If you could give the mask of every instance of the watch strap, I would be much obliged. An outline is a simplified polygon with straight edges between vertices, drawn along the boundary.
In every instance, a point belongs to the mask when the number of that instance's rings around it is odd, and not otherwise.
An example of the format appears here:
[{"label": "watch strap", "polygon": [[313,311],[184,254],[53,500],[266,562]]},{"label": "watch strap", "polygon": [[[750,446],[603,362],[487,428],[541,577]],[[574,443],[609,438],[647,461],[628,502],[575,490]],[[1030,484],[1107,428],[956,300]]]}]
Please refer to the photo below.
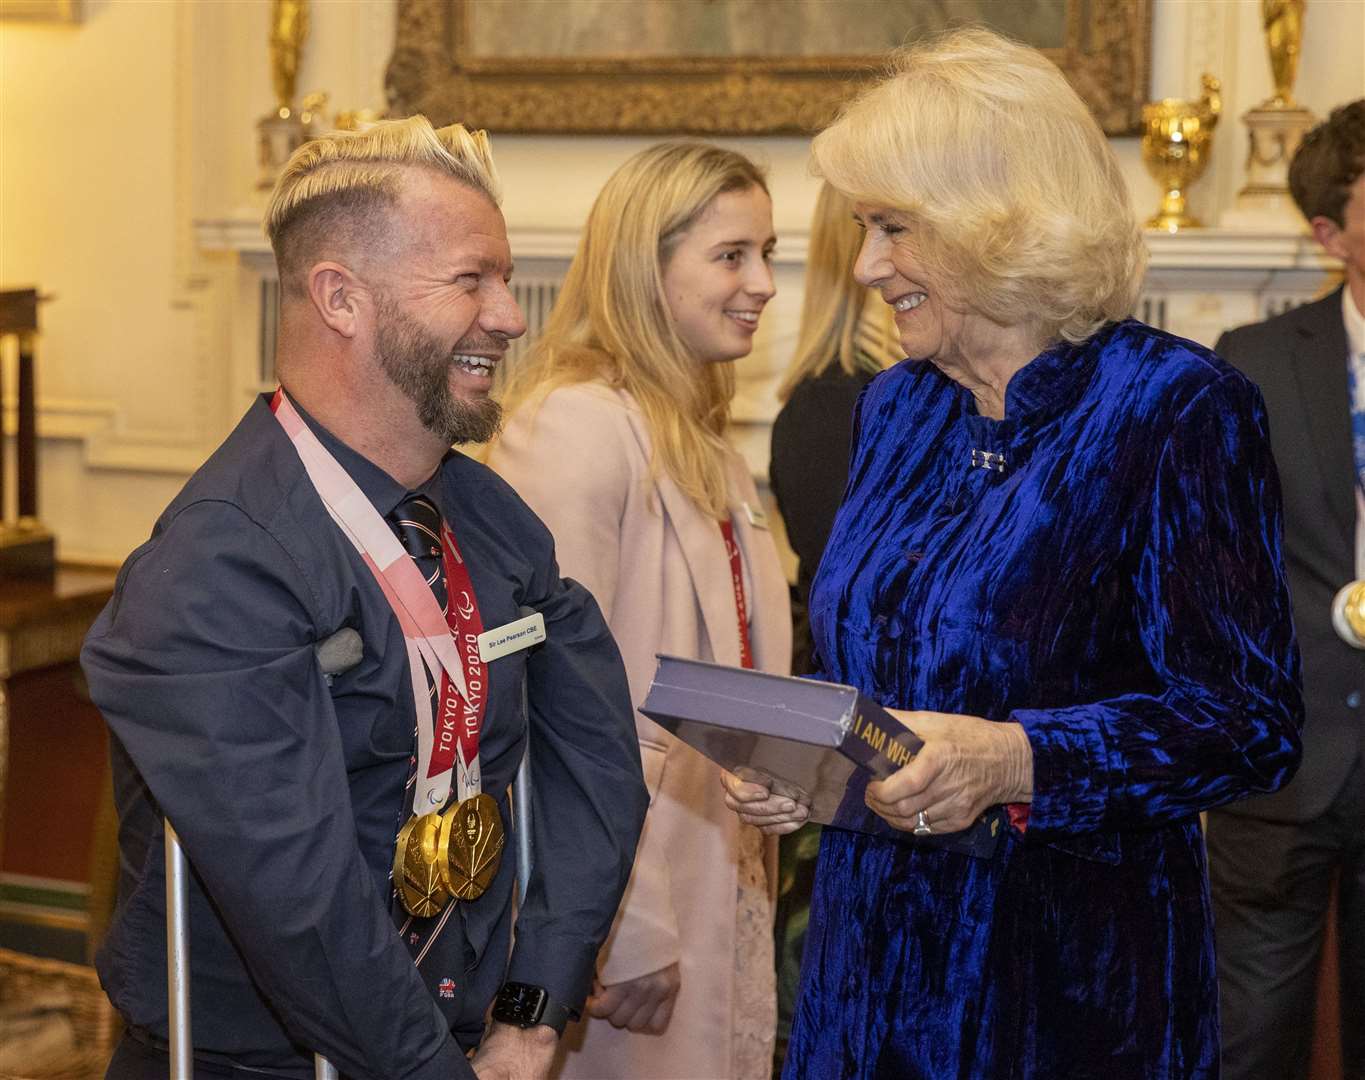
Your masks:
[{"label": "watch strap", "polygon": [[562,1034],[569,1020],[577,1020],[581,1016],[578,1011],[551,997],[543,987],[530,984],[510,981],[505,983],[499,992],[492,1013],[494,1020],[522,1028],[544,1025],[551,1027],[557,1034]]}]

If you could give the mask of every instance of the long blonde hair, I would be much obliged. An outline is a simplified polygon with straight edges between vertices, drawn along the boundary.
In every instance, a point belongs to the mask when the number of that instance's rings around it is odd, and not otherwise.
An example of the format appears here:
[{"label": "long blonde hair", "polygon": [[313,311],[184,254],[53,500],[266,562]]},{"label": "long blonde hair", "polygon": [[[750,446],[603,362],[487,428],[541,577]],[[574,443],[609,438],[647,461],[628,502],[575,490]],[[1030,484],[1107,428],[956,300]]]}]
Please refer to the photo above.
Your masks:
[{"label": "long blonde hair", "polygon": [[902,357],[891,309],[872,291],[854,280],[853,269],[864,236],[853,219],[853,202],[826,182],[822,185],[812,221],[798,339],[794,355],[776,394],[785,402],[797,385],[836,364],[848,375],[878,372]]},{"label": "long blonde hair", "polygon": [[675,245],[721,193],[767,187],[762,171],[743,155],[701,142],[667,142],[651,147],[629,159],[606,183],[592,207],[577,250],[543,332],[511,376],[503,401],[508,413],[532,404],[556,387],[599,379],[630,394],[644,415],[653,446],[652,470],[662,469],[701,509],[722,518],[727,506],[723,437],[735,388],[732,365],[700,362],[682,342],[664,296],[663,271]]}]

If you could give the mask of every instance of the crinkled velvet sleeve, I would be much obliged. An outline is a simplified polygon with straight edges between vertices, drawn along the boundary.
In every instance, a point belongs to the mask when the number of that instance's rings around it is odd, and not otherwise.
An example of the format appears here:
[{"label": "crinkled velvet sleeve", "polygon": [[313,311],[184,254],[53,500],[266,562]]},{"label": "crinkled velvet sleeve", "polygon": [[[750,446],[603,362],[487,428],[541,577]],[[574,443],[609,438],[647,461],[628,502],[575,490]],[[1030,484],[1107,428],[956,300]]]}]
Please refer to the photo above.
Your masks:
[{"label": "crinkled velvet sleeve", "polygon": [[1134,609],[1143,650],[1164,689],[1158,694],[1132,694],[1061,709],[1016,709],[1009,718],[1024,726],[1034,751],[1034,791],[1028,835],[1105,831],[1174,821],[1219,804],[1283,786],[1298,766],[1303,715],[1299,661],[1282,558],[1282,516],[1278,479],[1269,447],[1265,408],[1256,387],[1235,374],[1225,374],[1202,389],[1180,413],[1159,455],[1144,547],[1136,564]]}]

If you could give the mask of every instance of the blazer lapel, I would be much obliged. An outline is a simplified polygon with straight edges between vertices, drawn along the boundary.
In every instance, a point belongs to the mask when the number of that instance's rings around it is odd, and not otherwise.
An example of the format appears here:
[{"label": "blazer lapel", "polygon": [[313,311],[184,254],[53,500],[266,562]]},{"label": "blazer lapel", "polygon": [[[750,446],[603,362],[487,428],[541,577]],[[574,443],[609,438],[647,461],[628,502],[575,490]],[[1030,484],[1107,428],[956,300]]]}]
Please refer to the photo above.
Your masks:
[{"label": "blazer lapel", "polygon": [[[681,491],[667,474],[661,471],[655,479],[655,488],[686,562],[715,662],[735,666],[740,664],[738,620],[724,542],[718,522],[703,512]],[[645,420],[627,396],[631,406],[628,416],[636,437],[648,459],[653,451]]]},{"label": "blazer lapel", "polygon": [[1294,329],[1298,339],[1291,353],[1297,387],[1306,416],[1330,511],[1342,529],[1349,550],[1354,551],[1356,523],[1355,466],[1350,425],[1350,409],[1346,366],[1348,349],[1341,309],[1341,293],[1338,289],[1328,297],[1302,310],[1304,317]]}]

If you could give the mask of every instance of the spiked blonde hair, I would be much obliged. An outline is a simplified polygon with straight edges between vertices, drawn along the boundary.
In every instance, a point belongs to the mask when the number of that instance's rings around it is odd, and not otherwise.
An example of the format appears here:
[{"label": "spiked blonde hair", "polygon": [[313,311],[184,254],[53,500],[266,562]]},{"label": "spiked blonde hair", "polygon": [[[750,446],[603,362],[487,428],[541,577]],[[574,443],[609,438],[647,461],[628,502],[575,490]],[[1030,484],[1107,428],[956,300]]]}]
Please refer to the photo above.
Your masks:
[{"label": "spiked blonde hair", "polygon": [[507,412],[537,403],[552,388],[599,378],[629,392],[646,418],[655,458],[650,467],[664,470],[685,494],[706,511],[724,518],[727,505],[724,432],[735,387],[732,364],[702,364],[681,340],[664,294],[663,273],[679,241],[721,193],[767,188],[763,172],[743,155],[704,142],[667,142],[650,147],[631,158],[609,178],[592,207],[577,250],[541,337],[514,370],[504,401]]},{"label": "spiked blonde hair", "polygon": [[369,248],[383,246],[382,215],[397,204],[403,171],[420,167],[446,175],[485,195],[495,206],[500,200],[498,181],[486,131],[470,131],[457,124],[435,130],[424,115],[378,122],[362,132],[336,131],[310,140],[293,153],[276,183],[266,212],[265,227],[278,263],[281,285],[289,296],[303,292],[307,270],[328,250],[352,251],[362,244]]}]

